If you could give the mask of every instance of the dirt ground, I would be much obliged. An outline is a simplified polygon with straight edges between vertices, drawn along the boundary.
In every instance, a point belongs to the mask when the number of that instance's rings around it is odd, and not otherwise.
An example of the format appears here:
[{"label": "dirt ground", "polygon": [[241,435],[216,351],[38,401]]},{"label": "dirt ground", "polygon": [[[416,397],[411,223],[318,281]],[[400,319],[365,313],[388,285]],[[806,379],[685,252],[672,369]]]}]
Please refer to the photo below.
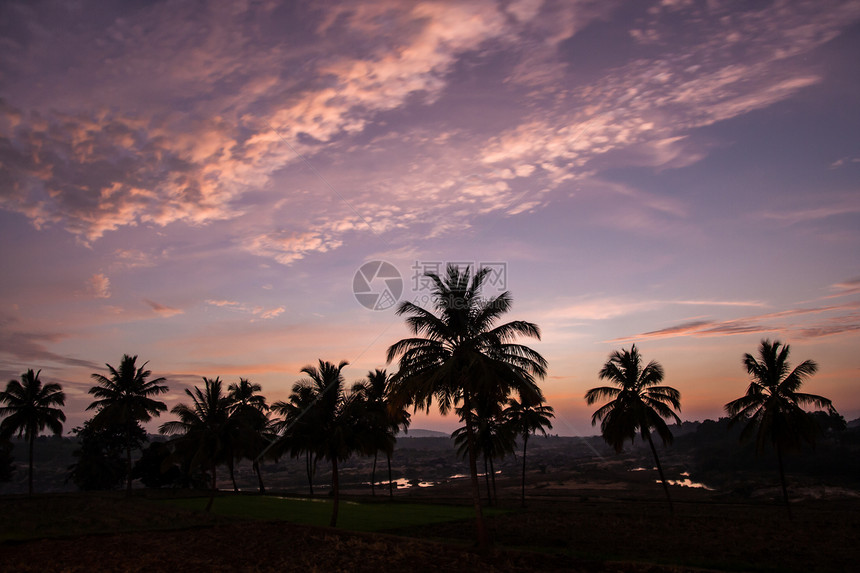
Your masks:
[{"label": "dirt ground", "polygon": [[[503,490],[502,505],[512,511],[487,519],[495,549],[487,555],[474,552],[475,528],[472,520],[406,528],[371,534],[269,521],[238,520],[179,509],[138,496],[127,500],[122,494],[71,494],[0,498],[0,570],[5,571],[271,571],[372,571],[376,572],[569,571],[608,572],[760,571],[852,571],[860,561],[860,501],[854,498],[800,501],[793,506],[793,519],[789,520],[784,507],[772,501],[719,499],[704,492],[685,492],[677,498],[673,516],[655,488],[615,492],[599,488],[572,495],[564,482],[531,496],[525,509],[520,508],[511,483]],[[432,503],[467,501],[452,490],[450,499],[421,499]]]},{"label": "dirt ground", "polygon": [[139,572],[170,571],[196,572],[225,571],[250,572],[287,571],[320,572],[485,572],[567,571],[637,573],[668,571],[682,572],[689,569],[581,560],[559,555],[494,550],[490,555],[481,555],[467,548],[382,534],[351,533],[278,522],[244,522],[176,531],[141,532],[9,543],[0,546],[0,562],[4,571],[38,572],[90,572],[94,571]]}]

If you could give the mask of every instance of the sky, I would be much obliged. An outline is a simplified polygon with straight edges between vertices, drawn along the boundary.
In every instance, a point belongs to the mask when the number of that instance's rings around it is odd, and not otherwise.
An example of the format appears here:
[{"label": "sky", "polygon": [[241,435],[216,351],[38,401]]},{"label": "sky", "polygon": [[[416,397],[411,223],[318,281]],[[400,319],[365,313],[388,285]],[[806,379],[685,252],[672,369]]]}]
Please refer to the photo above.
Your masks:
[{"label": "sky", "polygon": [[[506,319],[535,322],[542,340],[522,339],[550,363],[542,388],[556,415],[553,434],[597,434],[583,397],[611,352],[636,344],[645,358],[663,364],[666,383],[681,391],[683,420],[715,419],[749,384],[741,359],[767,337],[790,343],[792,363],[814,358],[820,370],[803,389],[829,397],[847,420],[860,417],[860,72],[860,1],[571,1],[529,0],[313,2],[228,1],[30,2],[10,0],[0,4],[0,375],[4,382],[31,368],[64,387],[68,430],[89,418],[91,375],[131,354],[168,381],[170,408],[204,377],[258,382],[270,401],[286,399],[303,365],[349,360],[344,376],[349,383],[386,364],[386,348],[409,334],[395,301],[427,305],[429,290],[421,277],[450,263],[491,268],[484,296],[510,291],[514,304]],[[413,427],[452,431],[458,420],[435,413],[414,416]]]}]

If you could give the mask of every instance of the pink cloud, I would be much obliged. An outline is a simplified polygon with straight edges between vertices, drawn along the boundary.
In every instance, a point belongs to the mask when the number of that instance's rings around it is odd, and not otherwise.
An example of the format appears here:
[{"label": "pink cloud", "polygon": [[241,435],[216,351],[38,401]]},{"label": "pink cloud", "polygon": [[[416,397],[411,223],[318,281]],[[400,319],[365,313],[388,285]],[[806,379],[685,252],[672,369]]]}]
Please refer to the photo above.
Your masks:
[{"label": "pink cloud", "polygon": [[143,301],[152,308],[155,312],[161,316],[166,317],[170,317],[184,313],[183,310],[171,307],[146,299]]},{"label": "pink cloud", "polygon": [[110,287],[110,281],[108,277],[101,273],[98,273],[89,278],[88,284],[90,293],[97,298],[104,298],[102,299],[110,298],[111,294]]},{"label": "pink cloud", "polygon": [[[780,332],[801,338],[814,338],[840,334],[860,330],[860,313],[855,312],[860,306],[860,301],[853,301],[844,304],[813,308],[799,308],[720,321],[698,320],[636,335],[614,339],[610,342],[628,341],[642,339],[654,339],[684,336],[702,337],[715,336],[731,336],[740,334]],[[814,321],[805,323],[803,318],[797,321],[796,317],[809,317]],[[792,322],[784,322],[788,318],[795,318]]]}]

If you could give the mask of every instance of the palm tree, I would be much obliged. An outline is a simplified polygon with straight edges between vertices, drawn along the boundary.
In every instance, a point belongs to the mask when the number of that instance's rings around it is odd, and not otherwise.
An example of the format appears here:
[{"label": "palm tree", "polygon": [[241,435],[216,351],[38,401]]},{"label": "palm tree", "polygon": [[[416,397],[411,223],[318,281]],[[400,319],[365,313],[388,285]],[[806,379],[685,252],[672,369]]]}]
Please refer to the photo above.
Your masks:
[{"label": "palm tree", "polygon": [[[478,398],[472,413],[472,417],[476,425],[474,432],[476,446],[483,458],[485,480],[489,505],[493,505],[493,498],[497,500],[494,461],[514,452],[515,448],[516,435],[511,426],[505,421],[501,404],[504,399],[488,394]],[[468,433],[465,426],[454,431],[451,436],[457,447],[457,453],[464,457],[468,454]],[[462,408],[458,408],[457,412],[462,419],[464,415]]]},{"label": "palm tree", "polygon": [[29,451],[28,495],[33,496],[33,457],[35,437],[46,427],[56,435],[62,434],[62,423],[67,419],[61,409],[55,406],[64,406],[65,398],[61,385],[54,383],[43,384],[39,378],[40,370],[34,373],[32,369],[20,376],[21,380],[9,380],[5,391],[0,392],[0,404],[7,404],[0,408],[0,416],[6,416],[0,425],[0,438],[7,438],[16,433],[20,439],[21,435],[27,440]]},{"label": "palm tree", "polygon": [[278,441],[270,445],[276,455],[289,451],[291,458],[297,458],[304,454],[310,497],[314,497],[313,481],[318,457],[315,451],[315,446],[318,424],[313,420],[317,413],[313,407],[316,402],[316,394],[314,388],[301,382],[297,382],[293,387],[288,401],[277,401],[272,406],[272,411],[285,418],[275,425],[276,429],[280,436]]},{"label": "palm tree", "polygon": [[761,454],[769,441],[776,451],[784,502],[791,516],[783,464],[784,451],[798,449],[804,441],[813,443],[819,429],[815,419],[801,407],[807,404],[826,409],[832,413],[836,413],[830,400],[821,396],[798,392],[803,382],[817,371],[817,363],[807,359],[791,371],[788,361],[790,346],[780,341],[761,340],[759,351],[760,360],[749,354],[744,354],[743,363],[752,380],[745,395],[726,404],[725,409],[730,418],[730,426],[740,422],[746,423],[739,437],[744,440],[755,434],[757,453]]},{"label": "palm tree", "polygon": [[641,357],[635,343],[630,350],[614,351],[599,373],[599,379],[611,381],[617,387],[600,387],[589,390],[584,397],[589,405],[603,399],[611,399],[593,414],[592,426],[601,420],[601,430],[604,440],[620,453],[626,440],[634,441],[637,431],[641,434],[642,439],[648,442],[655,460],[671,513],[673,508],[668,486],[652,437],[652,431],[656,431],[665,445],[673,442],[673,436],[664,419],[672,419],[680,425],[681,421],[673,409],[680,411],[680,392],[671,387],[657,385],[663,381],[664,373],[662,366],[655,361],[651,361],[643,369]]},{"label": "palm tree", "polygon": [[411,416],[408,411],[402,408],[394,408],[389,402],[390,377],[384,369],[368,372],[366,380],[356,383],[351,389],[362,409],[362,422],[359,426],[361,449],[368,455],[373,454],[374,458],[371,482],[372,495],[375,495],[375,474],[379,450],[385,453],[388,461],[389,487],[389,494],[393,496],[393,485],[391,473],[391,458],[396,440],[396,434],[402,429],[406,431],[410,423]]},{"label": "palm tree", "polygon": [[449,265],[444,279],[432,273],[427,274],[433,283],[434,312],[405,301],[398,307],[397,315],[408,315],[407,324],[415,337],[399,341],[388,349],[387,358],[389,362],[400,356],[399,369],[392,381],[392,394],[394,406],[407,405],[429,411],[434,398],[443,416],[462,403],[462,415],[467,438],[473,502],[475,508],[478,545],[485,550],[490,543],[483,518],[477,470],[474,410],[476,401],[486,394],[505,397],[515,392],[522,398],[537,400],[542,396],[535,380],[546,375],[546,360],[529,347],[512,342],[519,336],[541,337],[536,324],[523,321],[514,321],[495,326],[500,317],[510,309],[512,300],[508,292],[486,299],[481,297],[481,289],[489,269],[481,269],[471,276],[468,266],[462,274],[456,266]]},{"label": "palm tree", "polygon": [[239,383],[230,384],[228,388],[228,397],[231,402],[231,417],[235,434],[230,446],[232,453],[229,459],[228,465],[234,490],[238,491],[235,480],[233,459],[239,460],[245,458],[252,460],[252,467],[258,479],[260,492],[264,493],[265,489],[260,472],[257,457],[263,450],[266,444],[264,434],[269,423],[266,413],[269,409],[264,396],[257,393],[263,388],[259,385],[241,377]]},{"label": "palm tree", "polygon": [[332,480],[333,510],[330,522],[330,527],[336,527],[339,508],[339,485],[338,462],[346,460],[357,447],[356,438],[356,421],[353,408],[353,397],[345,395],[343,390],[344,380],[341,371],[348,365],[348,361],[342,361],[337,365],[319,359],[319,367],[306,366],[301,370],[309,377],[299,381],[296,386],[311,388],[314,395],[314,401],[311,406],[311,420],[314,424],[315,434],[313,448],[318,456],[329,461],[332,465]]},{"label": "palm tree", "polygon": [[552,428],[551,418],[554,418],[554,411],[552,407],[541,403],[532,403],[528,401],[519,401],[510,398],[508,405],[503,414],[508,423],[516,433],[522,435],[523,441],[523,460],[521,490],[521,505],[525,508],[525,485],[527,444],[530,436],[540,431],[546,436],[546,430]]},{"label": "palm tree", "polygon": [[87,410],[98,409],[92,423],[99,428],[114,424],[124,425],[126,429],[126,460],[127,494],[131,495],[132,489],[131,464],[131,453],[135,427],[140,423],[149,421],[167,409],[166,405],[152,397],[168,392],[168,387],[160,383],[167,381],[162,377],[152,380],[147,380],[152,371],[146,369],[147,362],[138,367],[136,365],[137,356],[124,355],[118,369],[108,364],[109,378],[95,372],[91,377],[98,383],[88,391],[98,399],[88,405]]},{"label": "palm tree", "polygon": [[216,467],[230,455],[229,445],[232,431],[230,420],[231,400],[222,392],[222,382],[216,377],[213,381],[203,376],[204,388],[195,387],[193,392],[185,388],[185,392],[192,401],[192,405],[178,404],[170,411],[179,417],[179,421],[170,421],[162,424],[159,430],[162,434],[180,436],[175,441],[178,450],[187,457],[189,472],[200,465],[206,466],[211,473],[211,494],[205,511],[211,510],[217,488]]}]

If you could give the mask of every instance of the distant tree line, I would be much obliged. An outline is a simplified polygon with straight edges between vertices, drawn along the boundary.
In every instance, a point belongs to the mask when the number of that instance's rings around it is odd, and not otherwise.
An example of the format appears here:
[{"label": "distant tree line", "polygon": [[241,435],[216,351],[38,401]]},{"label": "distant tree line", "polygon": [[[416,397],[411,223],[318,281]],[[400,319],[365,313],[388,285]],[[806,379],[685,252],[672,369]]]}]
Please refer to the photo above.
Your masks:
[{"label": "distant tree line", "polygon": [[[383,453],[388,467],[388,494],[392,496],[391,459],[397,434],[410,426],[410,411],[427,410],[435,404],[443,415],[453,411],[463,424],[453,435],[459,454],[468,459],[479,546],[486,547],[491,543],[483,520],[478,464],[483,464],[488,504],[496,499],[494,462],[513,452],[520,437],[523,448],[521,503],[525,503],[526,452],[530,435],[552,428],[553,409],[546,404],[537,382],[546,376],[547,361],[533,349],[517,342],[520,337],[541,338],[538,326],[527,321],[498,322],[513,304],[508,292],[485,299],[480,293],[489,269],[472,272],[449,265],[446,276],[427,274],[433,285],[433,308],[427,309],[406,301],[398,307],[413,335],[390,346],[386,362],[397,362],[396,373],[377,368],[348,389],[342,372],[348,363],[321,360],[300,370],[306,376],[295,383],[287,400],[269,404],[259,385],[243,378],[225,387],[220,378],[203,378],[200,386],[185,390],[186,401],[169,410],[176,419],[162,423],[159,429],[167,440],[149,442],[142,425],[168,410],[158,397],[168,391],[165,378],[154,378],[137,356],[124,355],[116,368],[107,363],[107,374],[93,373],[93,417],[73,431],[80,443],[69,477],[80,489],[113,489],[124,483],[130,496],[135,478],[148,487],[209,487],[208,511],[216,497],[218,468],[225,468],[236,491],[235,464],[250,462],[261,493],[266,492],[260,463],[287,456],[304,460],[310,495],[314,495],[313,480],[319,461],[330,465],[334,504],[330,524],[336,526],[339,508],[339,465],[354,455],[373,457],[371,491],[375,496],[377,462]],[[788,504],[783,455],[814,439],[837,414],[828,398],[800,392],[801,384],[816,372],[817,365],[809,359],[790,371],[787,345],[763,340],[757,358],[747,354],[742,361],[752,381],[743,396],[725,405],[729,427],[742,426],[740,438],[754,440],[758,454],[770,445],[776,453],[784,500]],[[603,403],[592,415],[606,442],[620,452],[625,442],[639,435],[650,447],[670,509],[673,503],[653,437],[668,445],[674,439],[666,420],[680,423],[681,393],[661,384],[665,372],[655,360],[644,364],[636,345],[612,353],[597,376],[612,385],[594,388],[585,394],[587,404]],[[61,434],[65,396],[59,383],[42,383],[37,372],[29,370],[0,393],[0,480],[11,472],[9,437],[16,434],[26,440],[29,449],[28,490],[32,495],[32,458],[35,437],[45,430]],[[807,413],[804,406],[823,408],[826,419]],[[132,457],[134,451],[142,452],[134,464]]]}]

